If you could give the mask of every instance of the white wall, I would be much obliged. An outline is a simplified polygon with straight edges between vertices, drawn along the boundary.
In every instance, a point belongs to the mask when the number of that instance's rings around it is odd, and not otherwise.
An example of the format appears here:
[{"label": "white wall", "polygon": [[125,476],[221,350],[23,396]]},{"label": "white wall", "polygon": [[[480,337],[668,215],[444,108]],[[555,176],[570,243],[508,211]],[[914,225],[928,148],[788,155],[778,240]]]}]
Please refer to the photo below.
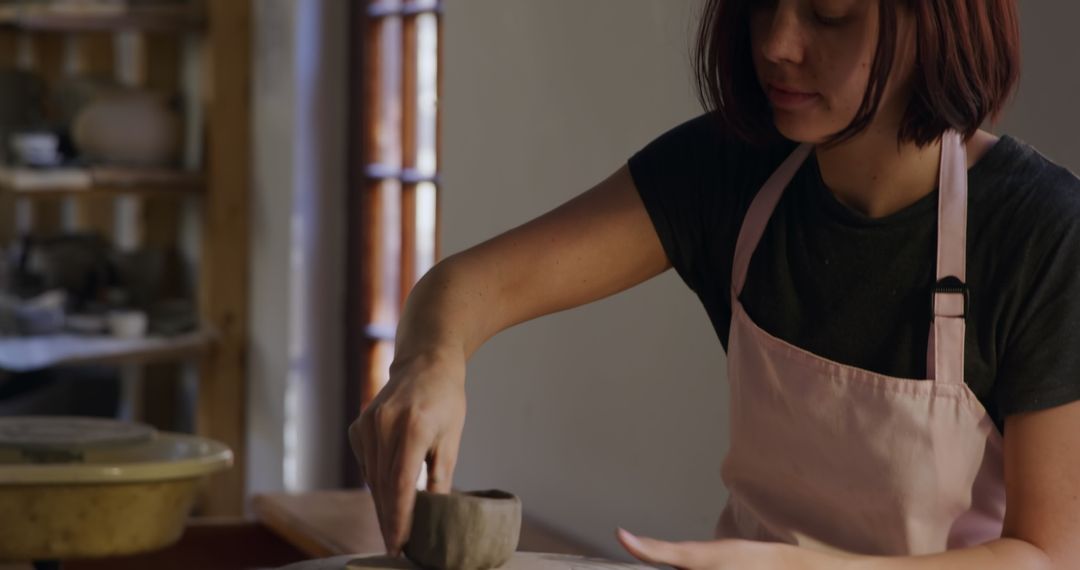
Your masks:
[{"label": "white wall", "polygon": [[255,184],[252,219],[252,289],[250,363],[248,398],[248,492],[300,491],[341,485],[341,450],[344,443],[343,393],[344,219],[345,187],[344,183],[346,59],[346,4],[337,0],[259,0],[253,2],[255,22],[255,66],[252,104]]},{"label": "white wall", "polygon": [[293,74],[291,9],[279,2],[254,2],[254,65],[252,102],[253,124],[253,164],[251,292],[248,398],[248,466],[247,485],[250,490],[279,489],[283,486],[282,460],[284,452],[284,373],[288,368],[288,313],[266,308],[287,306],[288,286],[288,254],[291,236],[288,226],[292,200],[292,145],[294,127],[290,112],[295,95],[291,79]]},{"label": "white wall", "polygon": [[[469,415],[455,484],[461,488],[501,487],[519,494],[530,512],[617,556],[622,552],[610,535],[616,526],[667,538],[707,538],[724,499],[717,472],[726,444],[726,387],[722,349],[695,297],[670,273],[609,300],[515,327],[492,340],[475,355],[468,368]],[[447,253],[458,251],[540,214],[598,182],[657,134],[700,112],[693,95],[687,59],[699,0],[473,0],[449,3],[445,23],[443,244]],[[1025,2],[1023,6],[1026,68],[1020,98],[999,130],[1015,134],[1076,171],[1080,166],[1080,123],[1080,73],[1066,73],[1077,54],[1072,27],[1080,18],[1078,5]]]},{"label": "white wall", "polygon": [[1000,125],[993,130],[1011,134],[1030,144],[1056,162],[1069,168],[1075,173],[1080,173],[1080,108],[1076,107],[1080,99],[1080,46],[1077,42],[1076,30],[1080,17],[1080,3],[1018,2],[1020,9],[1023,60],[1022,77],[1017,96]]}]

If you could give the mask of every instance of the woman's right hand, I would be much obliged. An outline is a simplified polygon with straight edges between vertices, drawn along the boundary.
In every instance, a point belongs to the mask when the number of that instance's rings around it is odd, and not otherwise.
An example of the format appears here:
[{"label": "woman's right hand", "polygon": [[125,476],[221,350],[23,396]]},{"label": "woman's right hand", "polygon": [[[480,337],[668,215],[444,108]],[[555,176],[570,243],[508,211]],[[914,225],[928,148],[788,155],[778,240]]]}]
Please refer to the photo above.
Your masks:
[{"label": "woman's right hand", "polygon": [[[349,429],[350,441],[371,489],[388,553],[397,556],[408,535],[420,466],[428,461],[428,491],[449,493],[465,418],[465,362],[486,339],[515,324],[607,297],[664,272],[671,266],[626,164],[604,181],[547,214],[439,262],[411,290],[394,337],[397,356],[387,384]],[[431,351],[429,347],[455,347]]]},{"label": "woman's right hand", "polygon": [[436,357],[426,355],[393,362],[388,382],[349,428],[350,443],[372,494],[387,552],[391,556],[397,556],[408,537],[417,483],[423,463],[427,462],[427,490],[436,493],[450,493],[466,412],[464,355],[443,355]]}]

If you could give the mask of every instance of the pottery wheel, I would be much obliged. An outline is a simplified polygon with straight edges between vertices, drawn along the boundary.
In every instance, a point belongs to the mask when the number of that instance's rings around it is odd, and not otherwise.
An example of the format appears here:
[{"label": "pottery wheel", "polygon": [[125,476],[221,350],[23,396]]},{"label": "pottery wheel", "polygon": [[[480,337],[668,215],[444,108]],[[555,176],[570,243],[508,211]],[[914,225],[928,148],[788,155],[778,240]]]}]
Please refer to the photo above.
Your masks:
[{"label": "pottery wheel", "polygon": [[138,443],[152,439],[156,433],[155,429],[148,425],[102,418],[51,416],[16,416],[12,417],[0,417],[0,447],[13,447],[21,449],[82,449],[95,447]]},{"label": "pottery wheel", "polygon": [[[527,552],[516,552],[508,562],[496,570],[640,570],[644,569],[653,570],[653,567],[637,564],[616,562],[604,559],[558,554]],[[404,558],[389,558],[385,556],[368,556],[349,560],[344,567],[345,570],[416,570],[419,568]]]}]

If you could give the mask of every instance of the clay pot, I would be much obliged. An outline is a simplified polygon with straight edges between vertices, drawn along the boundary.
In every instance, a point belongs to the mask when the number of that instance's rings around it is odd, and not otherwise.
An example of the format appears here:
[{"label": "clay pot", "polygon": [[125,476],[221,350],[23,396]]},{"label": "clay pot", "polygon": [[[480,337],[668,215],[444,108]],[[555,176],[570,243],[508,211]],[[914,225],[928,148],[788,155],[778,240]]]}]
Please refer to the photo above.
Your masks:
[{"label": "clay pot", "polygon": [[94,163],[134,166],[166,166],[177,159],[180,143],[180,120],[167,106],[160,97],[150,92],[134,89],[127,89],[108,93],[100,96],[80,111],[75,119],[72,130],[75,145],[84,157]]},{"label": "clay pot", "polygon": [[421,491],[417,493],[410,536],[403,550],[406,556],[415,563],[427,569],[484,570],[501,566],[509,560],[517,548],[521,525],[521,501],[515,496],[504,491],[491,490],[444,495]]},{"label": "clay pot", "polygon": [[65,77],[57,79],[51,91],[50,104],[56,119],[59,123],[69,129],[74,123],[79,113],[89,105],[103,96],[117,91],[121,91],[126,88],[110,75],[106,74],[96,74],[92,75],[78,75]]}]

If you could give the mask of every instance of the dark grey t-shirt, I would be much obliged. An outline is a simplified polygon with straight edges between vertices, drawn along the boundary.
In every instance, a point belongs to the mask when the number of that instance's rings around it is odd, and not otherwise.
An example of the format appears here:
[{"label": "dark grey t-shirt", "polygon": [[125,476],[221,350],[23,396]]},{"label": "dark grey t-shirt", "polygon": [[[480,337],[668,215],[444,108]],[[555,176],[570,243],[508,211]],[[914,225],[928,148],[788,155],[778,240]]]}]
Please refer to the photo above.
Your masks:
[{"label": "dark grey t-shirt", "polygon": [[[839,202],[823,183],[816,160],[811,155],[783,195],[752,258],[741,300],[751,318],[767,332],[823,357],[898,378],[924,378],[936,249],[937,191],[887,218],[870,219]],[[1080,179],[1017,139],[1005,135],[969,171],[968,281],[970,296],[965,355],[965,380],[999,426],[1008,414],[1047,408],[1080,399]],[[735,239],[751,200],[767,178],[796,146],[789,142],[758,150],[725,136],[713,115],[705,114],[676,127],[648,144],[628,161],[632,176],[672,265],[703,304],[725,349],[731,324],[730,283]]]}]

